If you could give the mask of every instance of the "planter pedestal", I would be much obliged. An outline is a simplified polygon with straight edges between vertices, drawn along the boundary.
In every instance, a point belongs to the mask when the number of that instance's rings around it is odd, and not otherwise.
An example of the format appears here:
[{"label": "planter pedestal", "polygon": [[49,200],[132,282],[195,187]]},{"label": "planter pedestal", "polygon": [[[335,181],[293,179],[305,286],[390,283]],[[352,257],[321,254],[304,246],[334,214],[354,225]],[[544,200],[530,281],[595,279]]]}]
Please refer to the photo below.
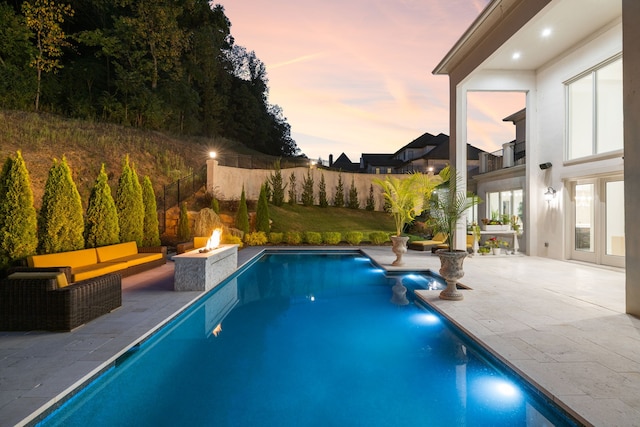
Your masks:
[{"label": "planter pedestal", "polygon": [[392,297],[390,301],[394,304],[399,305],[406,305],[410,303],[406,296],[407,288],[402,284],[402,280],[398,277],[395,284],[392,288],[392,293],[393,291]]},{"label": "planter pedestal", "polygon": [[457,281],[464,276],[463,265],[464,258],[467,256],[467,252],[462,250],[450,251],[443,249],[435,252],[440,257],[441,267],[439,271],[440,275],[446,280],[447,286],[445,290],[441,291],[439,298],[447,300],[463,300],[463,295],[457,288]]},{"label": "planter pedestal", "polygon": [[390,238],[392,242],[393,246],[392,245],[392,250],[396,256],[396,260],[392,261],[392,266],[400,266],[404,265],[402,258],[403,254],[407,252],[407,243],[410,237],[406,236],[391,236]]}]

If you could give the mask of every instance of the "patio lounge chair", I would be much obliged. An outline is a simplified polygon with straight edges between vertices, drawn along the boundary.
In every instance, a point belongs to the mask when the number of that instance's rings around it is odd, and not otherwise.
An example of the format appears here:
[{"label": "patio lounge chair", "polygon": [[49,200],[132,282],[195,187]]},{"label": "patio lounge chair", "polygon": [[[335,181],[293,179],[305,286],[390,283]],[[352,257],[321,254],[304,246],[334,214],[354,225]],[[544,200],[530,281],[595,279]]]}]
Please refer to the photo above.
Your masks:
[{"label": "patio lounge chair", "polygon": [[426,251],[430,250],[436,246],[444,244],[446,239],[446,233],[437,233],[432,239],[428,240],[416,241],[409,243],[408,248],[411,249],[421,251]]}]

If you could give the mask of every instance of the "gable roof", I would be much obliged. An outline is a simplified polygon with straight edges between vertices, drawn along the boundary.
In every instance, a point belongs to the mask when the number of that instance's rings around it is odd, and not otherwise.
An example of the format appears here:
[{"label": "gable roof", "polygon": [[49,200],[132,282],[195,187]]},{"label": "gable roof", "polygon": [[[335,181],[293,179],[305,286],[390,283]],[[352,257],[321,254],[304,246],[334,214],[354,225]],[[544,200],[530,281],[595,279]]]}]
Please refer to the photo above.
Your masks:
[{"label": "gable roof", "polygon": [[357,172],[359,169],[359,163],[353,163],[344,152],[332,163],[331,168],[336,169],[353,172]]}]

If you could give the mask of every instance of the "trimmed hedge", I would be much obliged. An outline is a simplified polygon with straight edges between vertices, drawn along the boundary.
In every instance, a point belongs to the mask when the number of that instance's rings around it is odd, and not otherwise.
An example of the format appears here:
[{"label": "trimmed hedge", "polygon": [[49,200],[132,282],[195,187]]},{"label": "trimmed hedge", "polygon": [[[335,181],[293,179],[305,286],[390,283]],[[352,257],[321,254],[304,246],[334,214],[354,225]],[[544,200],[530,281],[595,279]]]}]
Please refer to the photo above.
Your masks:
[{"label": "trimmed hedge", "polygon": [[381,245],[389,241],[389,233],[380,231],[375,231],[377,232],[371,232],[369,235],[369,239],[372,245]]},{"label": "trimmed hedge", "polygon": [[284,233],[280,232],[270,232],[268,236],[269,243],[276,245],[280,244],[283,242],[284,238]]},{"label": "trimmed hedge", "polygon": [[285,235],[285,242],[288,244],[295,245],[299,245],[302,241],[302,234],[299,232],[292,231],[294,232],[286,232]]},{"label": "trimmed hedge", "polygon": [[358,231],[351,231],[346,233],[345,234],[345,239],[349,244],[354,245],[359,245],[363,239],[363,233]]},{"label": "trimmed hedge", "polygon": [[323,242],[326,244],[331,245],[335,245],[339,244],[342,240],[342,234],[339,232],[324,232],[322,238],[323,236]]},{"label": "trimmed hedge", "polygon": [[320,245],[322,242],[322,234],[318,232],[308,231],[306,232],[305,233],[305,239],[306,243],[314,245]]}]

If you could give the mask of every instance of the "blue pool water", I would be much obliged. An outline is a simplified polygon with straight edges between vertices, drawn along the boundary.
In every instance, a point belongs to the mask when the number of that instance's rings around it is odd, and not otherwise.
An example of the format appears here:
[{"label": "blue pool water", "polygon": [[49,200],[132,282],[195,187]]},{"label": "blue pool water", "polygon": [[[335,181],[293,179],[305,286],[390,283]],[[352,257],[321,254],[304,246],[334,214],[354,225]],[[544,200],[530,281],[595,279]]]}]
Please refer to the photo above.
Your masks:
[{"label": "blue pool water", "polygon": [[405,306],[390,304],[391,287],[400,278],[408,288],[436,288],[442,285],[426,275],[389,276],[357,253],[321,254],[267,254],[239,272],[131,352],[43,421],[42,425],[90,426],[279,426],[502,426],[575,425],[514,375],[497,368],[497,363],[442,319],[419,304],[409,291],[410,304]]}]

